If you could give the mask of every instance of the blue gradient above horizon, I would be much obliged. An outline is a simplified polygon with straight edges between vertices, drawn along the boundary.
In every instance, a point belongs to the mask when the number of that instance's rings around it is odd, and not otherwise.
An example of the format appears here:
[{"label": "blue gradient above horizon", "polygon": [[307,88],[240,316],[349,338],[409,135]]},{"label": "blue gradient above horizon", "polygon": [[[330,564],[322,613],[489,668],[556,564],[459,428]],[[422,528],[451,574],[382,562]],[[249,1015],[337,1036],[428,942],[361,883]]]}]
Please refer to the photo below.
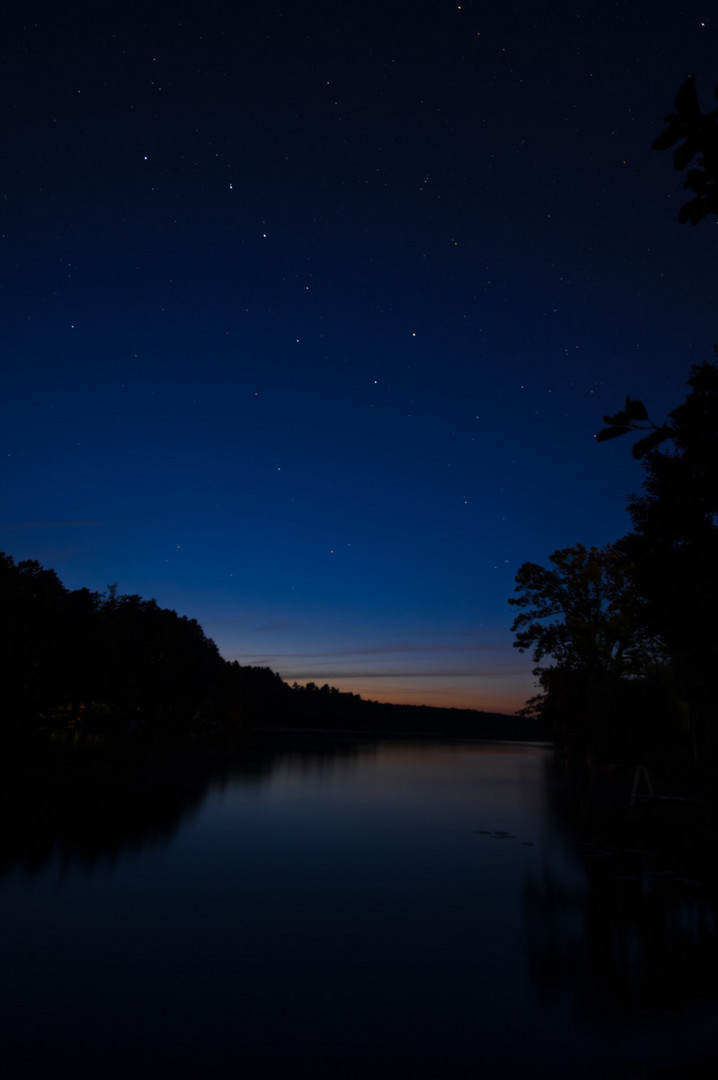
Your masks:
[{"label": "blue gradient above horizon", "polygon": [[10,14],[0,79],[8,117],[1,237],[3,334],[0,409],[0,550],[54,569],[66,587],[137,594],[197,620],[228,660],[270,666],[288,681],[327,683],[372,699],[514,711],[533,693],[532,660],[512,648],[510,598],[518,566],[575,543],[604,545],[628,531],[627,498],[643,479],[626,440],[597,446],[592,436],[628,394],[642,398],[657,420],[682,400],[691,365],[711,359],[716,330],[715,225],[679,226],[682,179],[669,158],[650,149],[683,78],[694,73],[705,109],[718,73],[718,28],[698,4],[575,5],[570,11],[518,6],[307,3],[281,13],[220,1],[208,7],[143,3],[75,15],[40,0],[31,19]]}]

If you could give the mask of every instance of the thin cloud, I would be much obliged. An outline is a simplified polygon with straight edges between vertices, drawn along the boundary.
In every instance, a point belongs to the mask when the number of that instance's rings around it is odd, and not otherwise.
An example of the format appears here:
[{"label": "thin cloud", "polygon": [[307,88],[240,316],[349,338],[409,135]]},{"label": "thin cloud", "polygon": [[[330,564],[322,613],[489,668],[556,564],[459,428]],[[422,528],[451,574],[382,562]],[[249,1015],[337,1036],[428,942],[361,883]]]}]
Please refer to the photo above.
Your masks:
[{"label": "thin cloud", "polygon": [[86,527],[91,528],[106,526],[110,522],[103,520],[81,519],[73,519],[71,520],[29,520],[0,522],[0,529],[18,530],[25,529],[49,529]]},{"label": "thin cloud", "polygon": [[[273,658],[277,660],[307,660],[318,661],[337,658],[381,656],[390,656],[398,654],[406,654],[419,655],[429,653],[485,653],[499,651],[503,646],[490,643],[485,643],[474,645],[428,645],[407,643],[402,645],[373,647],[303,653],[272,653]],[[263,654],[245,654],[249,657],[256,657]]]},{"label": "thin cloud", "polygon": [[[508,669],[503,671],[499,669],[488,672],[478,672],[474,670],[427,670],[411,671],[398,669],[389,671],[325,671],[325,678],[349,680],[354,679],[403,679],[433,679],[490,678],[515,673],[514,669]],[[285,675],[286,678],[308,678],[307,674],[294,671]],[[324,676],[314,675],[314,679]]]}]

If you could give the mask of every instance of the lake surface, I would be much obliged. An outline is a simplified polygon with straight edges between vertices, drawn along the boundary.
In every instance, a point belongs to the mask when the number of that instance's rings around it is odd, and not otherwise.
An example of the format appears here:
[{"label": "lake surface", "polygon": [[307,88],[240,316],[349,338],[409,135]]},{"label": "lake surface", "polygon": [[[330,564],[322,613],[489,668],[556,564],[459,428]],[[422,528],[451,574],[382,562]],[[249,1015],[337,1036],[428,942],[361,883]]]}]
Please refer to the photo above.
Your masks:
[{"label": "lake surface", "polygon": [[0,879],[0,1066],[5,1076],[390,1077],[561,1077],[646,1076],[664,1065],[685,1076],[690,1065],[718,1060],[716,912],[712,890],[633,838],[617,847],[581,833],[579,806],[556,772],[550,751],[536,746],[414,743],[401,741],[289,751],[253,749],[229,766],[216,762],[178,784],[133,774],[119,797],[79,795],[65,814],[58,798],[57,821],[5,841],[4,871]]}]

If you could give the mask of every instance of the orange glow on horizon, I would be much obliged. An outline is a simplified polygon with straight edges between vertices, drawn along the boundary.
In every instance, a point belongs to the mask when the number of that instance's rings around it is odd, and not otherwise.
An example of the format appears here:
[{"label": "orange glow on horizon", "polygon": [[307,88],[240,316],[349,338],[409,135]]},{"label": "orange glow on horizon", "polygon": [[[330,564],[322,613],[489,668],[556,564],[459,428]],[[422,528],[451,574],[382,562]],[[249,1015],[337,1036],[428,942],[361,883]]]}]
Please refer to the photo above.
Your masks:
[{"label": "orange glow on horizon", "polygon": [[394,683],[389,679],[379,681],[369,678],[365,680],[360,677],[349,680],[338,680],[334,683],[330,678],[298,679],[303,684],[312,680],[319,687],[325,683],[336,686],[340,692],[359,694],[363,699],[388,704],[479,710],[479,711],[515,714],[524,704],[533,691],[530,687],[512,685],[478,689],[475,685],[466,686],[456,685],[450,686],[438,684],[433,680],[422,683],[421,677],[416,678],[415,685],[407,685],[406,681]]}]

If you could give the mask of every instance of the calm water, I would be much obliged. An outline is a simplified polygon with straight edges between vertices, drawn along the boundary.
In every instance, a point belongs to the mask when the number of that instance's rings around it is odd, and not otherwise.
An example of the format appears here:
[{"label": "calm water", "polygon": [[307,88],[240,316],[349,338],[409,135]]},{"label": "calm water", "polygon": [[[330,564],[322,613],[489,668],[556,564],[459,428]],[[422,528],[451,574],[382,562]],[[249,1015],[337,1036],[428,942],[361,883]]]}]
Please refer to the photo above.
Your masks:
[{"label": "calm water", "polygon": [[709,889],[632,841],[618,854],[577,831],[577,808],[552,778],[549,752],[535,747],[415,744],[346,746],[335,752],[254,752],[232,770],[205,769],[201,778],[156,790],[135,776],[121,800],[80,805],[51,832],[11,846],[0,883],[2,1061],[5,1076],[481,1077],[650,1075],[636,1068],[706,1060],[716,1045],[716,921]]}]

